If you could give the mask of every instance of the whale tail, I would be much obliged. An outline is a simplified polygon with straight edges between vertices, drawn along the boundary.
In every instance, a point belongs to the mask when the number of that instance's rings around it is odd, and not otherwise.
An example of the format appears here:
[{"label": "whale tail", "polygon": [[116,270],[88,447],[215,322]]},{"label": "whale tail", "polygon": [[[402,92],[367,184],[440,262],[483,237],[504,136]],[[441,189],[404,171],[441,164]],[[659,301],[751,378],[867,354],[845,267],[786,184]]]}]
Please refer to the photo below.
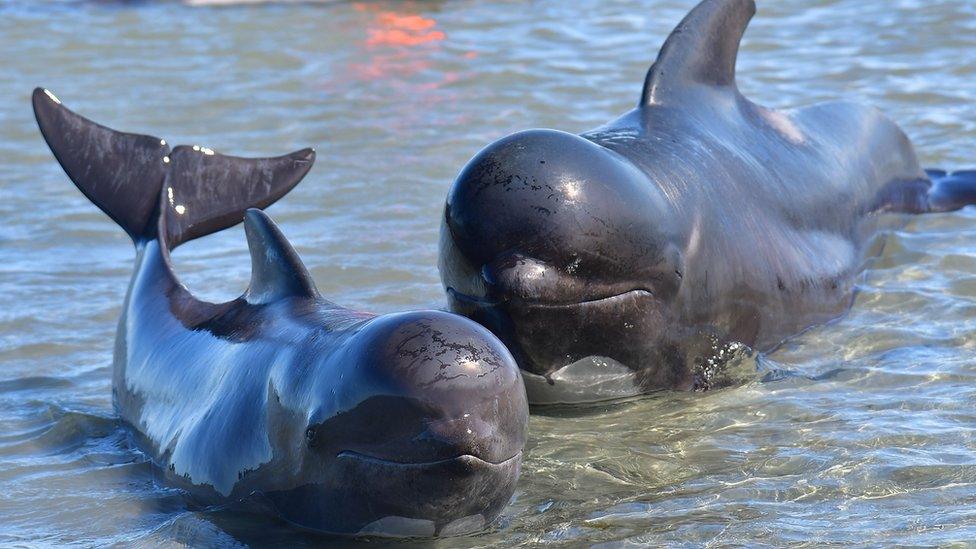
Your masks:
[{"label": "whale tail", "polygon": [[171,150],[165,140],[156,137],[116,131],[89,120],[69,110],[48,90],[38,88],[33,91],[32,102],[36,119],[42,134],[57,160],[80,191],[126,231],[136,244],[158,238],[170,249],[190,240],[213,233],[241,222],[248,208],[266,208],[286,194],[300,182],[314,164],[315,152],[309,148],[274,158],[244,158],[222,155],[204,147],[177,146]]}]

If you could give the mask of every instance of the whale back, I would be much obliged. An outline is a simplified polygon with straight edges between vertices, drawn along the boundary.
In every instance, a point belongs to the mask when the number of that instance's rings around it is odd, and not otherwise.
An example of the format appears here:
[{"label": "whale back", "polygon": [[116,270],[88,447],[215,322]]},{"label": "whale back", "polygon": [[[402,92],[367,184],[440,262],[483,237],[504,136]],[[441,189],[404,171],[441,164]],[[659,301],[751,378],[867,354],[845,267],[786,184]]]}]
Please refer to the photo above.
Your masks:
[{"label": "whale back", "polygon": [[709,86],[737,92],[735,81],[735,68],[739,45],[749,22],[756,12],[755,0],[703,0],[675,28],[662,46],[657,59],[648,72],[642,94],[641,105],[665,103],[685,94],[690,86]]}]

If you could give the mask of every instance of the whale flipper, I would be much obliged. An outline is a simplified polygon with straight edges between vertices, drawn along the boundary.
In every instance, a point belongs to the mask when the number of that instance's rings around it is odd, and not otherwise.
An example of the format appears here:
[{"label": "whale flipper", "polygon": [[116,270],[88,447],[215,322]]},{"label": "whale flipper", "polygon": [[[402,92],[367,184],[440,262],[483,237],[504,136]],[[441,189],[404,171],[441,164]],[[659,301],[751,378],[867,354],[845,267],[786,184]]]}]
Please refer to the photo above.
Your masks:
[{"label": "whale flipper", "polygon": [[315,154],[311,148],[274,158],[244,158],[221,155],[205,147],[178,146],[171,150],[165,140],[152,136],[120,132],[98,124],[69,110],[48,90],[36,87],[32,96],[33,107],[40,130],[55,156],[75,185],[95,204],[113,219],[138,243],[161,236],[168,248],[240,223],[247,208],[269,206],[288,192],[307,174],[314,162]]},{"label": "whale flipper", "polygon": [[68,109],[48,90],[37,88],[33,91],[32,102],[35,116],[42,134],[54,155],[69,177],[84,195],[116,222],[136,241],[151,237],[155,232],[156,226],[153,214],[157,207],[159,194],[167,170],[165,160],[170,151],[165,141],[157,137],[115,131],[85,118]]},{"label": "whale flipper", "polygon": [[251,281],[244,298],[251,304],[267,303],[287,297],[314,297],[318,295],[313,280],[296,252],[269,216],[259,209],[248,209],[245,214],[244,224],[249,249],[252,261]]},{"label": "whale flipper", "polygon": [[962,170],[950,173],[942,170],[926,170],[927,174],[932,180],[933,184],[928,193],[929,212],[944,212],[957,210],[969,205],[976,205],[976,170]]},{"label": "whale flipper", "polygon": [[311,149],[305,149],[275,158],[243,158],[218,154],[207,148],[178,146],[170,154],[169,170],[164,185],[163,207],[166,213],[166,241],[170,249],[190,240],[213,233],[241,222],[247,208],[264,208],[274,203],[298,184],[314,164],[315,152]]},{"label": "whale flipper", "polygon": [[641,104],[646,105],[665,102],[674,95],[680,94],[690,86],[701,85],[730,88],[735,91],[735,67],[739,45],[748,24],[756,11],[755,0],[703,0],[681,21],[664,43],[656,61],[649,70],[643,89]]}]

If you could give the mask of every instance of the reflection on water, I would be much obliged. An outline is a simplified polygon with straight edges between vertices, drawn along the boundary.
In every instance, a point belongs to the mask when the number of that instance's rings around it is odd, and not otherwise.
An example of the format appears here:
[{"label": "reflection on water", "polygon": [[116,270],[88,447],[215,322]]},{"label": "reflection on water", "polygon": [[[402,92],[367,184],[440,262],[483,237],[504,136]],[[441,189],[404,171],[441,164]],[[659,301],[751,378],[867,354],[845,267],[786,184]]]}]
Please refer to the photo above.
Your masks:
[{"label": "reflection on water", "polygon": [[[438,47],[435,43],[445,39],[446,35],[436,28],[437,23],[434,19],[415,14],[408,14],[382,10],[382,6],[358,3],[353,5],[357,11],[369,13],[372,17],[366,25],[366,40],[354,42],[359,47],[365,50],[368,62],[364,63],[358,62],[351,63],[343,73],[337,76],[336,85],[349,85],[362,80],[382,81],[386,84],[395,86],[403,92],[421,92],[434,89],[457,80],[457,72],[447,72],[437,79],[405,86],[407,81],[430,70],[434,63],[431,53],[437,51]],[[424,44],[432,44],[424,49],[416,47]]]},{"label": "reflection on water", "polygon": [[[31,2],[0,0],[0,42],[6,55],[0,86],[0,518],[0,543],[181,545],[318,544],[324,540],[266,518],[260,508],[200,509],[163,484],[115,423],[110,402],[113,331],[134,257],[126,237],[75,190],[51,158],[30,116],[29,93],[36,84],[52,88],[73,108],[100,122],[237,154],[270,155],[314,144],[320,159],[307,180],[271,211],[300,251],[324,294],[348,306],[383,312],[445,304],[435,268],[437,235],[444,195],[456,172],[481,146],[509,132],[537,125],[578,132],[601,124],[636,103],[645,72],[666,34],[694,2],[690,0],[485,2],[479,1],[283,3],[193,9],[179,3]],[[616,404],[536,410],[519,492],[492,531],[442,544],[500,546],[590,542],[683,543],[939,544],[976,538],[976,209],[956,213],[918,218],[888,238],[884,253],[862,280],[854,309],[847,318],[800,336],[759,362],[766,376],[741,386],[702,394],[666,393]],[[744,92],[765,104],[780,107],[840,98],[876,103],[906,128],[926,165],[950,168],[976,166],[976,4],[967,0],[785,0],[763,3],[744,44],[738,81]],[[240,228],[192,243],[177,252],[177,267],[192,289],[215,300],[242,292],[250,273]]]},{"label": "reflection on water", "polygon": [[411,46],[444,40],[446,35],[441,31],[436,29],[436,20],[415,14],[400,14],[390,11],[381,11],[364,4],[355,4],[355,9],[363,11],[369,10],[375,13],[374,24],[367,29],[369,37],[366,42],[367,46],[387,45],[392,46]]}]

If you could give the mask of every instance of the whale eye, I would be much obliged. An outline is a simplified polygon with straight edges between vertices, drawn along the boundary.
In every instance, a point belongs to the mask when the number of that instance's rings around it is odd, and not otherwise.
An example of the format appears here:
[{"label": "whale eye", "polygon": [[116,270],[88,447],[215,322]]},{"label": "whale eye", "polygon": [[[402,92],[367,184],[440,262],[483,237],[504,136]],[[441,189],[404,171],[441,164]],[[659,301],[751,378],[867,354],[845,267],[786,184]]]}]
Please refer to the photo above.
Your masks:
[{"label": "whale eye", "polygon": [[314,447],[316,442],[317,434],[315,427],[310,427],[306,429],[305,434],[306,441],[309,445]]}]

